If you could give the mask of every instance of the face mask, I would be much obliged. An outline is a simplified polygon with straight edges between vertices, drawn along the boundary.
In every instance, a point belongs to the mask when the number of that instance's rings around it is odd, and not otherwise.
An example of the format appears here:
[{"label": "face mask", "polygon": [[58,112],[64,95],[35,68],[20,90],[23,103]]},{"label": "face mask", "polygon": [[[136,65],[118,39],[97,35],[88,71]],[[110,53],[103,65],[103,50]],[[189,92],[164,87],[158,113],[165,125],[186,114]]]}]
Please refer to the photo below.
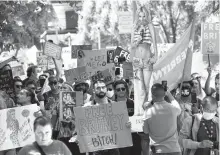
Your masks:
[{"label": "face mask", "polygon": [[181,94],[182,97],[186,97],[190,96],[191,92],[190,93],[190,89],[182,89]]},{"label": "face mask", "polygon": [[216,114],[217,113],[211,113],[203,112],[203,118],[206,120],[210,120],[214,118]]},{"label": "face mask", "polygon": [[109,98],[113,97],[114,93],[113,89],[112,91],[107,91],[107,94],[106,94],[108,98]]}]

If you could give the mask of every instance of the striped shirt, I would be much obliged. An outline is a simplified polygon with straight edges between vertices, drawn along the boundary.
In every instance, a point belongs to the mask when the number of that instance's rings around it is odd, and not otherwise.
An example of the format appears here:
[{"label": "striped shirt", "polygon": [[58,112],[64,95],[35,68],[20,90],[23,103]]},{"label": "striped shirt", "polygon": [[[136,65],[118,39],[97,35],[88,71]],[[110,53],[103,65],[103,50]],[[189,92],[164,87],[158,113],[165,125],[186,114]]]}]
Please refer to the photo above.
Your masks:
[{"label": "striped shirt", "polygon": [[[139,45],[137,44],[146,43],[151,44],[152,43],[152,39],[150,31],[148,26],[145,26],[144,29],[139,28],[134,31],[134,44]],[[138,41],[138,37],[141,36],[142,38],[142,39],[139,43]]]}]

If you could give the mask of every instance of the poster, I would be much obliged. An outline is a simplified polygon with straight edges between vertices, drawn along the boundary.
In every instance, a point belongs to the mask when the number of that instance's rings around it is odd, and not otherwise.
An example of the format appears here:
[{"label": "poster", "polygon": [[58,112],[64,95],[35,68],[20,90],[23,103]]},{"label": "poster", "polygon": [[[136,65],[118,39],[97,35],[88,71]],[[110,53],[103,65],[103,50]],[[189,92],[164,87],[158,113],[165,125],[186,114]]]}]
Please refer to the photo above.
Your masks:
[{"label": "poster", "polygon": [[65,60],[63,61],[62,62],[64,66],[62,68],[65,70],[74,69],[72,68],[77,68],[77,59],[72,59],[71,56],[72,55],[71,51],[71,47],[63,47],[62,50],[62,60]]},{"label": "poster", "polygon": [[125,79],[129,79],[133,77],[133,66],[131,62],[124,62],[122,66],[123,70],[123,76]]},{"label": "poster", "polygon": [[202,53],[205,54],[219,54],[219,36],[220,32],[219,25],[220,23],[219,22],[217,23],[202,23],[201,38],[201,45]]},{"label": "poster", "polygon": [[20,66],[16,66],[12,67],[12,72],[14,77],[17,76],[21,76],[25,75],[24,69],[22,65],[18,65]]},{"label": "poster", "polygon": [[84,49],[85,50],[92,50],[92,45],[72,45],[71,52],[71,57],[72,59],[77,58],[78,58],[78,55],[81,59],[83,57],[83,53],[82,55]]},{"label": "poster", "polygon": [[74,108],[74,111],[76,118],[77,137],[79,141],[79,147],[81,153],[88,152],[94,152],[94,151],[125,147],[132,146],[132,142],[131,131],[130,129],[126,127],[126,124],[129,120],[126,104],[125,102],[118,102],[116,103],[112,103],[94,106],[82,107],[78,107]]},{"label": "poster", "polygon": [[131,116],[133,117],[129,117],[129,121],[131,122],[131,132],[143,132],[143,124],[144,126],[143,116]]},{"label": "poster", "polygon": [[69,122],[74,120],[75,119],[74,114],[73,108],[77,106],[79,106],[83,104],[83,93],[81,92],[64,91],[63,91],[61,91],[60,94],[60,120],[65,122]]},{"label": "poster", "polygon": [[45,71],[49,69],[54,69],[55,67],[55,65],[51,57],[49,57],[43,54],[43,52],[38,52],[36,53],[37,63],[38,67],[42,68],[43,71]]},{"label": "poster", "polygon": [[116,50],[113,49],[111,50],[107,50],[107,63],[114,63],[114,51]]},{"label": "poster", "polygon": [[127,51],[126,51],[120,47],[117,47],[114,54],[114,62],[117,63],[118,63],[118,58],[120,57],[124,57],[127,63],[128,61],[129,63],[130,57],[130,53]]},{"label": "poster", "polygon": [[62,48],[59,46],[50,42],[46,42],[45,45],[44,50],[44,54],[48,56],[52,57],[58,60],[62,59],[61,58],[61,56]]},{"label": "poster", "polygon": [[132,32],[133,21],[132,17],[132,13],[130,12],[124,12],[120,11],[119,13],[118,11],[118,24],[119,34],[124,34],[128,33],[128,34]]},{"label": "poster", "polygon": [[104,79],[105,84],[107,85],[113,82],[114,81],[111,74],[110,73],[108,69],[107,70],[101,71],[91,77],[92,83],[93,83],[98,80],[100,79]]},{"label": "poster", "polygon": [[38,111],[39,109],[36,104],[32,104],[32,105],[25,106],[0,110],[0,150],[5,150],[17,148],[33,143],[35,141],[35,137],[33,129],[33,123],[35,119],[34,113]]},{"label": "poster", "polygon": [[88,79],[89,79],[89,75],[87,73],[86,67],[84,66],[76,68],[73,69],[67,70],[64,71],[66,79],[66,80],[69,84],[73,84],[75,82],[84,81]]}]

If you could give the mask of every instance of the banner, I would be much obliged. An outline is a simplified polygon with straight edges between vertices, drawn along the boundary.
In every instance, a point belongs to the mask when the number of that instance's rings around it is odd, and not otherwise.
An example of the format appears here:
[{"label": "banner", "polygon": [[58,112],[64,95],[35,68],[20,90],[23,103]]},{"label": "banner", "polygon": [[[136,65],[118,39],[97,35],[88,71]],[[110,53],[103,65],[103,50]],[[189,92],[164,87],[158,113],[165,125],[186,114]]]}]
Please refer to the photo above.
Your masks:
[{"label": "banner", "polygon": [[122,66],[123,70],[123,76],[125,79],[129,79],[133,77],[133,66],[131,62],[124,62]]},{"label": "banner", "polygon": [[73,59],[74,58],[78,58],[78,56],[81,57],[83,57],[82,53],[84,49],[85,50],[92,50],[92,45],[72,45],[71,52],[71,58]]},{"label": "banner", "polygon": [[202,28],[201,33],[201,45],[202,53],[205,54],[219,54],[219,33],[220,35],[219,29],[220,31],[219,26],[219,22],[217,23],[202,23],[201,30]]},{"label": "banner", "polygon": [[73,68],[75,69],[66,70],[64,71],[66,79],[66,80],[69,84],[73,84],[75,82],[85,81],[85,80],[89,79],[89,75],[88,74],[85,66],[81,66],[83,67]]},{"label": "banner", "polygon": [[143,116],[131,116],[133,117],[129,117],[129,121],[131,122],[131,132],[143,132],[143,124],[144,126]]},{"label": "banner", "polygon": [[160,43],[162,44],[157,44],[158,54],[159,58],[163,56],[163,55],[167,53],[167,51],[175,44],[173,43],[163,43],[165,44]]},{"label": "banner", "polygon": [[131,12],[124,12],[121,11],[117,13],[118,15],[118,24],[119,34],[126,34],[126,33],[130,34],[132,31],[133,21]]},{"label": "banner", "polygon": [[62,59],[61,58],[61,56],[62,48],[59,46],[50,42],[46,42],[45,45],[44,50],[44,54],[48,56],[52,57],[58,60]]},{"label": "banner", "polygon": [[118,102],[116,103],[112,103],[93,106],[83,107],[78,107],[74,108],[74,111],[76,118],[77,137],[79,141],[79,147],[81,153],[88,152],[92,152],[100,150],[112,149],[132,146],[131,130],[124,125],[129,121],[127,109],[125,102]]},{"label": "banner", "polygon": [[62,91],[60,93],[60,121],[69,122],[75,120],[75,117],[73,109],[74,107],[79,106],[83,104],[83,93],[81,92]]},{"label": "banner", "polygon": [[[193,27],[192,25],[192,23],[183,35],[171,49],[161,58],[160,58],[154,66],[154,70],[152,74],[152,79],[154,83],[161,83],[161,81],[166,80],[168,81],[168,86],[171,90],[176,87],[178,83],[179,83],[183,76],[183,72],[186,58],[188,48],[189,50],[193,45],[193,41],[191,37],[191,33],[194,33],[194,25]],[[191,74],[191,71],[189,71],[189,74]],[[188,59],[192,59],[192,56],[191,58]]]},{"label": "banner", "polygon": [[0,127],[0,151],[5,150],[17,148],[25,146],[31,144],[35,141],[35,135],[33,129],[33,123],[35,119],[34,113],[38,111],[39,111],[39,109],[36,104],[32,104],[32,105],[25,106],[0,110],[0,122],[1,126]]},{"label": "banner", "polygon": [[49,57],[43,54],[43,52],[38,52],[36,53],[37,63],[38,67],[42,68],[43,71],[45,71],[49,69],[54,69],[55,67],[55,65],[51,57]]},{"label": "banner", "polygon": [[125,57],[127,63],[128,61],[129,63],[130,57],[130,53],[127,51],[126,51],[119,47],[117,47],[114,54],[114,62],[117,63],[118,63],[118,58],[121,57]]},{"label": "banner", "polygon": [[108,69],[107,70],[101,71],[91,77],[92,83],[93,83],[98,80],[100,79],[104,79],[105,84],[107,85],[113,82],[114,81],[111,74],[110,73]]},{"label": "banner", "polygon": [[21,76],[25,75],[24,69],[22,65],[18,65],[20,66],[16,66],[12,67],[12,72],[14,77],[17,76]]}]

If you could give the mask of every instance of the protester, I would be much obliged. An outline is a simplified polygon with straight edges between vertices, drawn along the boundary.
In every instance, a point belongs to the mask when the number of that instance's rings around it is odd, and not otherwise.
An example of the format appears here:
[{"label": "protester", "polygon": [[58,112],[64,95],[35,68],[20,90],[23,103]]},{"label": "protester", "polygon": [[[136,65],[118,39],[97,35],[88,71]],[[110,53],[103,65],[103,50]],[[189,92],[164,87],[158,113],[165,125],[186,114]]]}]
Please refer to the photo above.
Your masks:
[{"label": "protester", "polygon": [[[152,107],[151,107],[145,111],[144,116],[144,123],[143,130],[145,134],[149,135],[149,136],[152,140],[151,149],[153,153],[153,155],[181,155],[181,150],[178,142],[177,123],[177,116],[181,114],[181,109],[178,103],[174,98],[169,91],[166,92],[161,84],[157,83],[152,86],[151,91],[152,95],[153,103]],[[164,100],[165,94],[166,94],[171,102],[172,103],[169,103]]]},{"label": "protester", "polygon": [[115,100],[115,92],[113,86],[114,82],[112,82],[106,85],[107,89],[107,94],[106,94],[109,99],[113,101]]},{"label": "protester", "polygon": [[30,80],[35,82],[36,84],[38,80],[38,76],[37,69],[38,67],[34,65],[35,66],[32,66],[28,67],[27,72],[27,77],[24,81],[23,79],[23,85],[26,86],[27,81],[29,81]]},{"label": "protester", "polygon": [[183,126],[180,132],[179,139],[179,141],[184,150],[182,155],[217,155],[219,143],[219,121],[215,116],[217,109],[217,102],[215,98],[208,96],[203,99],[202,104],[203,110],[202,114],[200,113],[196,114],[192,117],[188,117],[188,118],[184,120]]},{"label": "protester", "polygon": [[17,94],[16,98],[17,102],[17,106],[24,106],[34,104],[38,104],[39,106],[38,102],[39,104],[38,99],[37,101],[35,95],[32,91],[24,89],[23,89]]},{"label": "protester", "polygon": [[[114,83],[115,97],[115,101],[126,101],[127,108],[129,117],[133,116],[134,114],[134,101],[129,98],[129,89],[127,83],[123,80],[119,80]],[[141,141],[140,136],[136,133],[132,133],[133,146],[131,147],[121,148],[119,149],[120,153],[120,155],[141,155]]]},{"label": "protester", "polygon": [[18,79],[14,79],[13,84],[14,82],[15,97],[22,89],[23,85],[22,84],[22,80]]},{"label": "protester", "polygon": [[18,155],[22,155],[33,154],[33,152],[36,154],[41,154],[41,155],[45,154],[62,155],[72,155],[72,154],[65,144],[62,142],[57,140],[53,140],[52,137],[52,125],[49,119],[46,117],[41,116],[41,117],[36,118],[34,122],[34,130],[36,142],[33,143],[24,147],[19,151]]},{"label": "protester", "polygon": [[192,89],[192,93],[195,93],[197,98],[198,99],[202,100],[206,95],[201,85],[201,77],[198,73],[194,73],[191,75]]}]

